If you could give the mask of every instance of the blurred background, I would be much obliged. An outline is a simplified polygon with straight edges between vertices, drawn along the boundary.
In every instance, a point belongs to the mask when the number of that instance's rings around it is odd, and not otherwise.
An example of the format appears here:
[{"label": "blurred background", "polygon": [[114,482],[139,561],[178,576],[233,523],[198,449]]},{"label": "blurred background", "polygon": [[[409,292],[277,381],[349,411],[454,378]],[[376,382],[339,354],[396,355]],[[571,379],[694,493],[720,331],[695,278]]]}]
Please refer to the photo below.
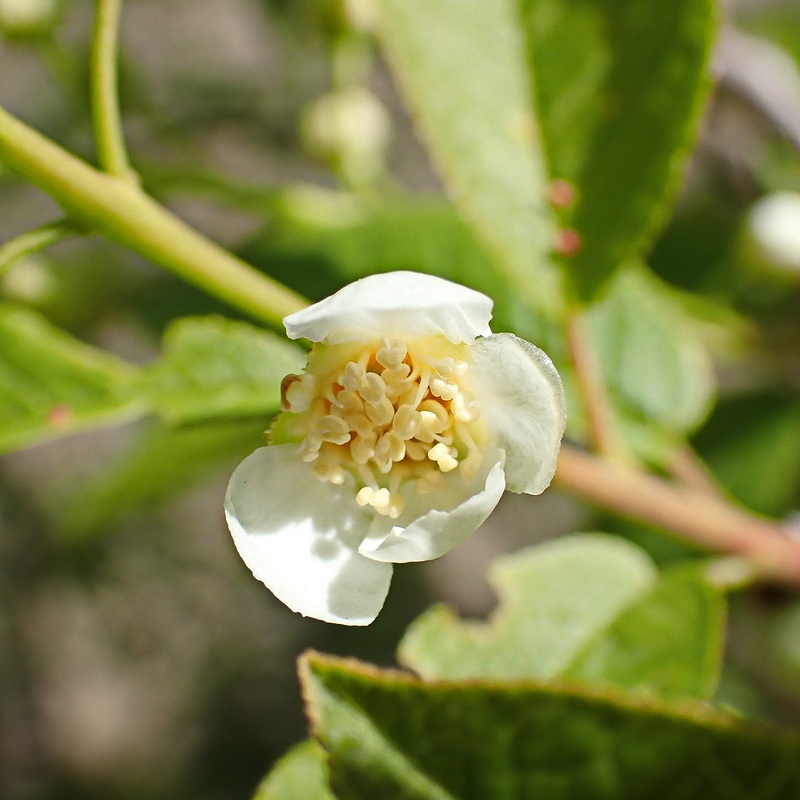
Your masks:
[{"label": "blurred background", "polygon": [[[269,420],[255,419],[166,428],[153,421],[76,436],[0,457],[0,798],[164,798],[204,800],[249,797],[274,760],[306,732],[293,664],[307,646],[391,665],[398,635],[430,603],[445,600],[467,615],[485,615],[494,599],[482,576],[494,555],[573,530],[615,530],[645,546],[660,563],[684,557],[690,549],[651,530],[598,516],[554,490],[538,498],[509,496],[471,541],[436,562],[398,568],[385,611],[370,628],[350,630],[302,619],[279,604],[239,561],[223,522],[222,501],[228,474],[258,444]],[[130,152],[145,186],[191,224],[313,300],[359,275],[396,267],[433,271],[476,285],[486,257],[441,197],[439,184],[372,42],[369,2],[324,0],[126,0],[122,28],[121,96]],[[726,489],[759,512],[784,517],[800,507],[800,99],[800,3],[741,0],[721,6],[722,27],[713,63],[714,86],[678,205],[652,249],[649,264],[690,304],[714,359],[721,399],[694,442]],[[94,236],[73,238],[19,264],[0,279],[0,297],[36,308],[77,336],[136,364],[154,359],[167,322],[185,314],[235,313],[135,255]],[[86,78],[94,4],[87,0],[0,0],[0,104],[78,154],[94,159]],[[779,590],[761,590],[733,600],[730,657],[720,702],[760,718],[800,725],[800,602]],[[59,216],[54,202],[0,166],[0,242]],[[519,327],[510,293],[498,299],[499,326]],[[362,198],[381,198],[371,216],[365,218]]]}]

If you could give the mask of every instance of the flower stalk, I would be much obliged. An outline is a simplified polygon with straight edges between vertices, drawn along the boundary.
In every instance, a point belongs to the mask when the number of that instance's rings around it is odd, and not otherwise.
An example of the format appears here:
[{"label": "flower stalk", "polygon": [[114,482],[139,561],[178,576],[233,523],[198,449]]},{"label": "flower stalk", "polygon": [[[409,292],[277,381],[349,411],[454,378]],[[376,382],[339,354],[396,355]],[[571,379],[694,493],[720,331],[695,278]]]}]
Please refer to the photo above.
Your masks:
[{"label": "flower stalk", "polygon": [[74,220],[147,257],[191,283],[260,320],[277,327],[285,316],[306,306],[306,301],[290,290],[260,273],[183,222],[147,195],[128,179],[103,173],[68,152],[0,107],[0,159],[53,197]]}]

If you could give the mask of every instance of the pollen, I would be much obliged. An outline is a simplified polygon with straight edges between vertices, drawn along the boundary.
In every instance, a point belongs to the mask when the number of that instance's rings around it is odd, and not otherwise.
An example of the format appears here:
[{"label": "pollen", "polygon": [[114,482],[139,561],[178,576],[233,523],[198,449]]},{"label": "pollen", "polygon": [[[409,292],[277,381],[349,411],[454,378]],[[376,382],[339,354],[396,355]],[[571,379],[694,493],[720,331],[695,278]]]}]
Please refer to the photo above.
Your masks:
[{"label": "pollen", "polygon": [[481,415],[469,386],[469,362],[460,357],[464,349],[439,338],[409,342],[388,338],[363,346],[322,347],[311,352],[306,374],[287,376],[282,385],[282,409],[297,417],[302,432],[301,454],[319,480],[338,485],[352,485],[357,504],[393,519],[401,515],[405,507],[403,489],[411,482],[417,494],[426,494],[441,486],[447,474],[460,470],[465,479],[473,478],[480,466],[479,431],[475,426]]}]

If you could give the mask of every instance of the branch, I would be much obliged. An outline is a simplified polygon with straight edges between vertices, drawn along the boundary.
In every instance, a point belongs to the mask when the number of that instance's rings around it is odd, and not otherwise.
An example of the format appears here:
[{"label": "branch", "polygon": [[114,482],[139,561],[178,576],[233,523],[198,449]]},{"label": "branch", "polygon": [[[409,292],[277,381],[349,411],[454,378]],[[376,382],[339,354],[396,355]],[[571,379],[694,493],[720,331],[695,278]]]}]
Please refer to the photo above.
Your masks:
[{"label": "branch", "polygon": [[674,485],[665,480],[635,469],[591,455],[565,443],[562,447],[553,484],[618,514],[654,525],[674,533],[692,543],[715,552],[745,557],[761,578],[770,579],[800,588],[800,540],[792,537],[791,528],[751,513],[742,508],[701,492]]},{"label": "branch", "polygon": [[98,152],[98,159],[102,169],[112,175],[129,180],[133,178],[124,141],[117,91],[118,79],[117,65],[118,59],[118,31],[122,0],[97,0],[91,59],[91,91],[92,113]]},{"label": "branch", "polygon": [[588,440],[593,450],[612,459],[622,461],[627,460],[626,454],[617,437],[613,415],[596,354],[591,347],[586,331],[584,318],[577,309],[568,316],[566,324],[566,342],[586,415]]},{"label": "branch", "polygon": [[0,159],[56,199],[75,220],[152,260],[190,282],[258,319],[278,327],[283,317],[306,306],[308,301],[249,266],[187,225],[147,195],[132,181],[98,171],[0,108]]}]

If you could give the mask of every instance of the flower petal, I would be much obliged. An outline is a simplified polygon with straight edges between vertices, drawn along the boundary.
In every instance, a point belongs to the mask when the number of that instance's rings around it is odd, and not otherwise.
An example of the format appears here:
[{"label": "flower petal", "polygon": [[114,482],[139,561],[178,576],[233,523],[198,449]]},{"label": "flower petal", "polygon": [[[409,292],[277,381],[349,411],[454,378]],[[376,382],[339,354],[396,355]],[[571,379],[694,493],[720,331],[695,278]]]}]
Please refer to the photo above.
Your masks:
[{"label": "flower petal", "polygon": [[498,446],[506,451],[505,467],[507,486],[511,491],[538,495],[548,486],[553,476],[566,421],[565,397],[558,373],[547,355],[537,347],[509,333],[501,333],[476,341],[472,349],[472,375],[479,386],[474,387],[482,412]]},{"label": "flower petal", "polygon": [[226,518],[237,549],[249,568],[282,602],[301,614],[329,622],[352,625],[367,625],[378,615],[388,591],[392,570],[391,565],[378,563],[359,554],[356,548],[366,532],[371,518],[356,508],[352,500],[343,496],[340,488],[316,479],[308,465],[302,462],[298,445],[276,445],[258,449],[242,462],[231,477],[225,502]]},{"label": "flower petal", "polygon": [[399,563],[429,560],[443,555],[474,533],[496,506],[505,489],[505,480],[500,451],[487,454],[487,467],[471,481],[466,481],[457,473],[451,473],[442,488],[425,495],[418,495],[412,485],[404,495],[408,507],[398,522],[409,521],[406,525],[394,524],[387,534],[385,518],[377,518],[359,551],[370,558],[379,561]]},{"label": "flower petal", "polygon": [[313,341],[333,344],[374,339],[379,336],[407,338],[441,334],[454,343],[472,342],[476,336],[488,336],[492,309],[492,300],[480,293],[437,277],[405,271],[399,271],[369,276],[346,286],[333,295],[307,308],[286,317],[284,322],[289,339],[307,338]]}]

